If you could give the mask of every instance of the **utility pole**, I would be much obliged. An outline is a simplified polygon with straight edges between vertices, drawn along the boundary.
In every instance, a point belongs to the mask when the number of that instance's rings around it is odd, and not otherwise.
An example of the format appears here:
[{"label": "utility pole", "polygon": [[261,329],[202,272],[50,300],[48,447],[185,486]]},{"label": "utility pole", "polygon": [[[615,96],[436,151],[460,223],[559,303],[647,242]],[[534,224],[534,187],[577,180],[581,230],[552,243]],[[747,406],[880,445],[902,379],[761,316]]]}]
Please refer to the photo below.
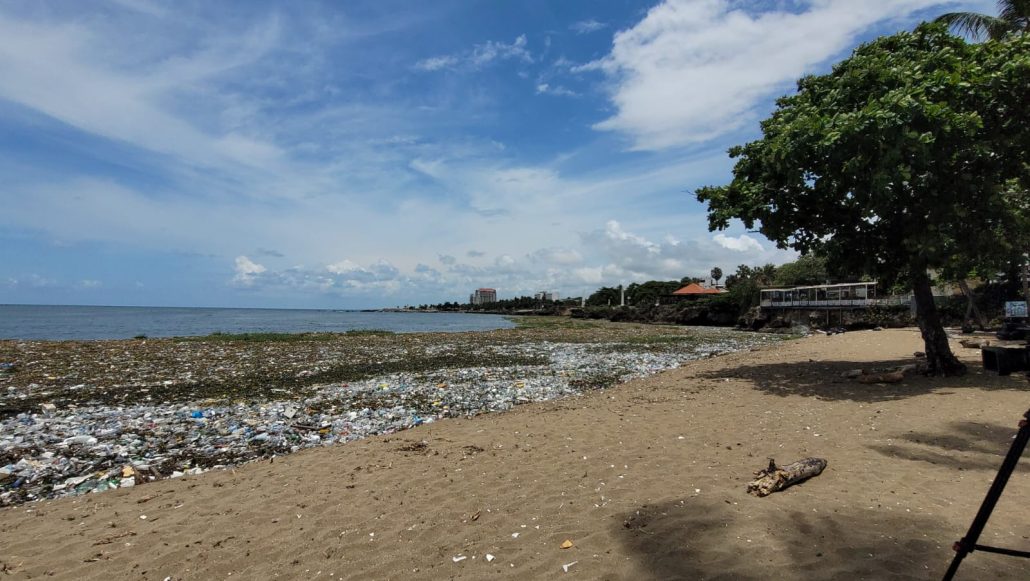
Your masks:
[{"label": "utility pole", "polygon": [[625,290],[623,285],[620,285],[620,307],[624,307],[625,305]]}]

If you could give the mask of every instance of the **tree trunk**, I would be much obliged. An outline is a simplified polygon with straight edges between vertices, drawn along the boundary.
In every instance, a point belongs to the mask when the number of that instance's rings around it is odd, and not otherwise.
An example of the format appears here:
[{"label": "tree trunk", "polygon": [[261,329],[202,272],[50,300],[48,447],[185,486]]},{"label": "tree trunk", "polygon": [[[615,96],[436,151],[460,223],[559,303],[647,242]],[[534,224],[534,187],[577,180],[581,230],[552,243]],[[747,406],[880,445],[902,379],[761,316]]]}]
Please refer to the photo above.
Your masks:
[{"label": "tree trunk", "polygon": [[916,319],[924,341],[928,370],[928,374],[933,375],[955,376],[962,375],[966,372],[966,366],[957,359],[951,351],[947,336],[944,330],[934,301],[930,279],[923,267],[914,267],[912,277],[914,298],[916,306]]}]

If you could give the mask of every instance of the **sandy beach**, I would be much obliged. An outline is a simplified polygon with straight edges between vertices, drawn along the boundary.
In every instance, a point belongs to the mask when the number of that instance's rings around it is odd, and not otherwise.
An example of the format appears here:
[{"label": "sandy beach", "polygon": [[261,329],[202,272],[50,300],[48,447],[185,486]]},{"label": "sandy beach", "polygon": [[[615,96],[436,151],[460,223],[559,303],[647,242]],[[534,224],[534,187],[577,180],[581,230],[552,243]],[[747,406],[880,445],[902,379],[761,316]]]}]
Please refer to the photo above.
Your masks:
[{"label": "sandy beach", "polygon": [[[949,546],[964,534],[1030,401],[1030,385],[1022,374],[999,378],[981,371],[978,350],[952,346],[972,368],[963,378],[909,378],[895,385],[867,385],[840,378],[849,369],[909,364],[922,344],[916,329],[815,336],[694,362],[667,373],[575,397],[520,406],[508,412],[445,420],[393,434],[127,489],[0,509],[0,570],[9,578],[136,579],[460,579],[505,578],[658,579],[936,579],[954,556]],[[1030,548],[1029,465],[1024,463],[1012,478],[981,542],[1025,550]],[[784,464],[810,455],[825,458],[830,465],[820,477],[763,499],[747,495],[744,486],[771,457]],[[959,579],[1030,578],[1030,561],[975,552],[963,563]]]}]

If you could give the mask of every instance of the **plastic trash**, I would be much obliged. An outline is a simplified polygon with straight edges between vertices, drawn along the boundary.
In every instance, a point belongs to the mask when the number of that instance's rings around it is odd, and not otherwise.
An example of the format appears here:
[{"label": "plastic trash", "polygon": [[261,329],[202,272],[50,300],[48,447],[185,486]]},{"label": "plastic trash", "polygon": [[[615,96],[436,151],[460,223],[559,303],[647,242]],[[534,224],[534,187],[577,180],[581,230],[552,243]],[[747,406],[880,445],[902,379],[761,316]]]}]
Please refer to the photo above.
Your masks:
[{"label": "plastic trash", "polygon": [[[385,373],[364,379],[320,384],[298,389],[274,386],[258,392],[235,388],[231,380],[220,397],[188,390],[170,393],[169,378],[175,372],[174,388],[199,378],[201,364],[187,365],[190,356],[182,355],[183,366],[139,369],[129,346],[91,364],[121,384],[120,392],[80,374],[64,388],[57,373],[50,379],[20,380],[24,373],[0,375],[0,408],[18,406],[28,411],[0,417],[0,458],[10,459],[0,467],[0,506],[47,498],[92,493],[200,473],[309,448],[353,441],[373,435],[389,434],[450,417],[463,417],[509,409],[519,404],[572,396],[627,380],[647,376],[714,354],[750,348],[776,339],[758,334],[717,333],[700,342],[656,349],[643,343],[570,343],[535,341],[504,344],[446,341],[425,346],[427,356],[468,356],[474,361],[489,361],[499,355],[543,362],[531,365],[460,367],[413,372]],[[214,373],[232,379],[265,360],[233,358],[222,344],[170,343],[167,349],[200,350]],[[282,347],[275,357],[291,365],[312,365],[311,360]],[[377,355],[381,361],[398,355],[392,352]],[[112,398],[112,393],[123,394],[127,399]]]}]

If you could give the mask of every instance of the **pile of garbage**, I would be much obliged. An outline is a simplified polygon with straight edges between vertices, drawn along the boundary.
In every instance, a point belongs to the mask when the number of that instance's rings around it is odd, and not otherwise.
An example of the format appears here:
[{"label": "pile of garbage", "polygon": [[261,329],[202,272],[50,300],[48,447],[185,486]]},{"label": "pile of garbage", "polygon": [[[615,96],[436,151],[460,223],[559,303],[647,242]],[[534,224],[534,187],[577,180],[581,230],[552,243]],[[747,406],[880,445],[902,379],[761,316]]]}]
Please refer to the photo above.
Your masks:
[{"label": "pile of garbage", "polygon": [[[516,344],[479,344],[469,355],[473,360],[494,361],[503,353],[511,361],[541,362],[533,364],[491,365],[398,372],[358,380],[326,383],[299,390],[264,390],[246,399],[233,390],[226,397],[179,401],[150,401],[138,398],[130,406],[104,403],[40,404],[37,409],[0,418],[0,505],[122,488],[238,464],[311,447],[334,444],[402,430],[443,418],[506,410],[515,405],[575,395],[674,368],[687,361],[753,347],[775,339],[757,334],[729,334],[699,342],[643,343],[559,343],[544,341]],[[427,356],[438,357],[470,346],[459,341],[425,346]],[[0,402],[17,399],[34,389],[9,384],[4,388],[0,383]],[[83,385],[76,390],[99,389]]]}]

